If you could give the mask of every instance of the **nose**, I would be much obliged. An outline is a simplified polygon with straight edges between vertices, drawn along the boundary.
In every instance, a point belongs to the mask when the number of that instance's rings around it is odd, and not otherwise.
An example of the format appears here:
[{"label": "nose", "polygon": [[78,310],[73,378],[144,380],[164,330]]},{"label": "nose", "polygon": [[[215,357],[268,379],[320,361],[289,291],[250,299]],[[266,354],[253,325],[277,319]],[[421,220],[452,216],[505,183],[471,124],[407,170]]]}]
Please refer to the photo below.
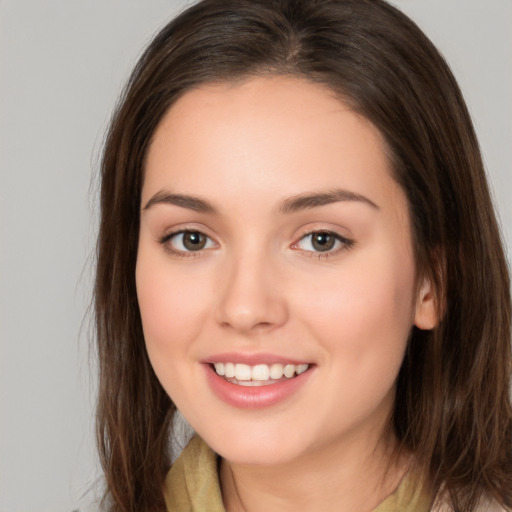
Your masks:
[{"label": "nose", "polygon": [[220,280],[216,317],[219,324],[243,334],[247,335],[270,331],[285,324],[288,318],[288,309],[282,281],[279,277],[279,271],[269,258],[265,258],[256,251],[247,251],[242,255],[233,255],[230,261],[225,263],[224,272],[219,276]]}]

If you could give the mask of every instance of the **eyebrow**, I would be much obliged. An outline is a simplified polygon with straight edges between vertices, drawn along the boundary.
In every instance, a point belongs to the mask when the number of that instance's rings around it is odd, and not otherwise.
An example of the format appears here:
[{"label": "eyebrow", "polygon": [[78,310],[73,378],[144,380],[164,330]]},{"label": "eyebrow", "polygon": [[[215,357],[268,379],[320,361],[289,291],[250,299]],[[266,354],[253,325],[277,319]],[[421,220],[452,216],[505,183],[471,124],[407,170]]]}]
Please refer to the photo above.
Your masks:
[{"label": "eyebrow", "polygon": [[[297,211],[310,209],[338,202],[347,201],[354,201],[366,204],[374,209],[379,210],[378,205],[363,195],[342,189],[336,189],[324,192],[310,193],[305,193],[285,199],[279,208],[279,212],[283,214],[289,214]],[[171,193],[164,191],[160,191],[150,198],[143,208],[143,210],[149,210],[153,205],[164,204],[174,205],[201,213],[214,214],[218,214],[218,210],[210,203],[206,200],[193,196],[182,194]]]},{"label": "eyebrow", "polygon": [[335,189],[330,191],[315,193],[308,193],[302,194],[286,199],[280,208],[280,212],[284,214],[292,213],[297,211],[310,209],[326,205],[337,202],[346,201],[352,201],[361,202],[377,210],[380,210],[379,206],[371,200],[363,195],[342,189]]},{"label": "eyebrow", "polygon": [[169,204],[178,206],[198,212],[212,214],[218,214],[217,210],[207,201],[200,198],[188,195],[170,193],[163,191],[161,191],[152,196],[143,208],[143,210],[147,210],[153,206],[159,204]]}]

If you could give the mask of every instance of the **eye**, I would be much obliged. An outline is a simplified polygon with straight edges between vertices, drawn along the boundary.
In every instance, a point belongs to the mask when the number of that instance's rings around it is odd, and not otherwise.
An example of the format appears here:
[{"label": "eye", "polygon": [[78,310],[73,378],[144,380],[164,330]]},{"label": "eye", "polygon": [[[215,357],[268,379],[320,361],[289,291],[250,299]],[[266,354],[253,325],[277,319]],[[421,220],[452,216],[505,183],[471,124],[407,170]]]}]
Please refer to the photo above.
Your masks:
[{"label": "eye", "polygon": [[179,253],[196,252],[213,247],[215,244],[208,236],[201,232],[189,230],[186,230],[168,235],[160,241],[167,246],[171,252]]},{"label": "eye", "polygon": [[327,231],[317,231],[308,234],[303,237],[295,244],[297,248],[306,251],[316,252],[320,253],[337,252],[337,250],[350,247],[353,243],[353,242],[335,233]]}]

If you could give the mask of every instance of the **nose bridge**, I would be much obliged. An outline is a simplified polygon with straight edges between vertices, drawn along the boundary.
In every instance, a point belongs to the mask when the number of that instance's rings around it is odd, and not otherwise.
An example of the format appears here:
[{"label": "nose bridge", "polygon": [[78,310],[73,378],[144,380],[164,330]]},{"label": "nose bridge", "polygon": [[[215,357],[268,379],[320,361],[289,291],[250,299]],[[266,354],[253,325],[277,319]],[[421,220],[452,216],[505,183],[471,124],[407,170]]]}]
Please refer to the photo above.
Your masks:
[{"label": "nose bridge", "polygon": [[283,324],[287,318],[287,307],[283,291],[279,286],[277,258],[262,244],[252,243],[231,252],[226,259],[225,264],[219,277],[220,281],[217,311],[217,318],[220,324],[245,333],[263,329],[270,329]]}]

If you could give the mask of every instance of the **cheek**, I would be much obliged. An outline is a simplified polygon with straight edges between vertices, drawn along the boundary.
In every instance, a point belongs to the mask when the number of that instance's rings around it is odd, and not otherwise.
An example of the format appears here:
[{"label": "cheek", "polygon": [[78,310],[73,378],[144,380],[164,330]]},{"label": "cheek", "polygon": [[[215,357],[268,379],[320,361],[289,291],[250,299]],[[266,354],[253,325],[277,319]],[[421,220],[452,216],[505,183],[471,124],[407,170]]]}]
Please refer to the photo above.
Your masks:
[{"label": "cheek", "polygon": [[350,262],[341,270],[337,270],[311,281],[307,298],[303,293],[300,308],[305,322],[323,344],[326,351],[340,355],[337,361],[349,371],[357,369],[362,373],[374,371],[398,371],[413,322],[414,314],[413,290],[414,286],[414,265],[411,257],[394,258],[392,254],[386,257],[369,254],[367,258],[354,258],[354,263]]},{"label": "cheek", "polygon": [[175,272],[169,264],[165,257],[154,256],[141,250],[138,257],[136,272],[137,295],[142,322],[145,341],[149,357],[158,375],[159,368],[172,364],[176,356],[186,355],[191,341],[195,339],[200,331],[202,323],[202,318],[207,310],[206,297],[204,289],[197,280],[185,273]]}]

